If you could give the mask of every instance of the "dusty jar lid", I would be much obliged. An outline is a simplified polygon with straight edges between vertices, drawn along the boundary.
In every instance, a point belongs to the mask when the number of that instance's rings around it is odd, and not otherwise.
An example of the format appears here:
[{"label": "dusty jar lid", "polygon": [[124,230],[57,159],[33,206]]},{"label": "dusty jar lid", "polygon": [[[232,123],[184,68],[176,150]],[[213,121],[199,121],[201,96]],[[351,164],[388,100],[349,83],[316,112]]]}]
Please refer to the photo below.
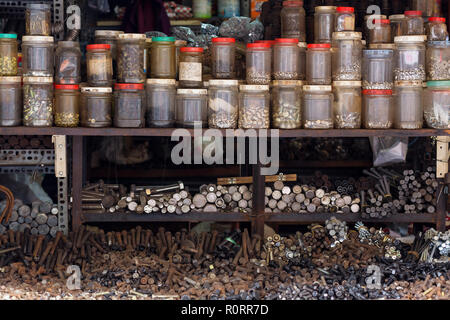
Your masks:
[{"label": "dusty jar lid", "polygon": [[315,8],[315,12],[324,11],[336,11],[336,6],[316,6]]},{"label": "dusty jar lid", "polygon": [[428,41],[427,44],[428,47],[437,47],[446,48],[450,47],[450,41]]},{"label": "dusty jar lid", "polygon": [[228,79],[226,80],[214,79],[210,79],[208,83],[209,86],[238,86],[238,80],[232,80]]},{"label": "dusty jar lid", "polygon": [[370,89],[366,89],[361,92],[365,95],[392,95],[392,90],[382,90]]},{"label": "dusty jar lid", "polygon": [[82,87],[81,90],[82,93],[112,93],[112,88],[110,87]]},{"label": "dusty jar lid", "polygon": [[392,56],[393,54],[393,50],[385,49],[369,49],[367,50],[363,50],[363,56],[370,58],[388,58]]},{"label": "dusty jar lid", "polygon": [[302,86],[304,85],[304,81],[298,80],[274,80],[272,84],[274,85],[272,86]]},{"label": "dusty jar lid", "polygon": [[344,40],[351,39],[358,40],[362,39],[362,33],[360,32],[355,32],[351,31],[347,32],[343,31],[345,32],[333,32],[332,37],[332,39],[335,39],[340,40],[340,39]]},{"label": "dusty jar lid", "polygon": [[53,77],[41,77],[25,76],[27,77],[23,77],[23,82],[26,83],[53,83]]},{"label": "dusty jar lid", "polygon": [[389,18],[391,20],[402,20],[406,17],[405,16],[404,14],[398,14],[394,15],[390,15]]},{"label": "dusty jar lid", "polygon": [[114,87],[115,90],[143,90],[144,88],[144,84],[142,83],[137,84],[133,83],[116,83]]},{"label": "dusty jar lid", "polygon": [[303,87],[303,91],[307,91],[320,92],[320,91],[327,92],[331,92],[332,90],[332,86],[330,85],[304,85]]},{"label": "dusty jar lid", "polygon": [[50,8],[51,8],[49,4],[42,4],[30,3],[26,5],[27,9],[38,10],[50,10]]},{"label": "dusty jar lid", "polygon": [[146,35],[145,34],[133,33],[122,33],[124,34],[119,34],[118,37],[119,40],[144,40],[146,39]]},{"label": "dusty jar lid", "polygon": [[303,6],[303,0],[301,1],[283,1],[283,6],[292,7]]},{"label": "dusty jar lid", "polygon": [[95,36],[112,37],[113,37],[117,38],[120,34],[124,34],[124,32],[123,31],[109,30],[96,30],[95,32]]},{"label": "dusty jar lid", "polygon": [[206,89],[177,89],[177,94],[185,94],[202,95],[206,95],[208,90]]},{"label": "dusty jar lid", "polygon": [[77,84],[55,84],[54,87],[57,90],[79,90],[80,86]]},{"label": "dusty jar lid", "polygon": [[334,81],[333,84],[334,87],[361,87],[362,83],[361,81]]},{"label": "dusty jar lid", "polygon": [[428,22],[437,22],[444,23],[446,22],[446,18],[440,17],[430,17],[429,19],[428,17]]},{"label": "dusty jar lid", "polygon": [[411,80],[407,81],[395,81],[395,83],[394,83],[396,87],[422,87],[422,81],[418,80]]},{"label": "dusty jar lid", "polygon": [[303,48],[307,48],[307,43],[305,42],[298,42],[298,47]]},{"label": "dusty jar lid", "polygon": [[252,91],[269,91],[269,85],[240,85],[239,87],[240,91],[245,91],[243,92]]},{"label": "dusty jar lid", "polygon": [[0,79],[0,83],[4,84],[9,83],[21,83],[22,79],[20,76],[1,76]]},{"label": "dusty jar lid", "polygon": [[427,38],[427,36],[425,35],[414,35],[410,36],[397,36],[394,38],[394,42],[397,43],[410,43],[425,42]]},{"label": "dusty jar lid", "polygon": [[425,84],[427,84],[427,87],[450,87],[450,81],[429,81]]},{"label": "dusty jar lid", "polygon": [[98,49],[105,50],[109,50],[111,49],[111,45],[107,44],[89,44],[91,45],[87,45],[86,48],[87,51],[94,50],[100,50]]},{"label": "dusty jar lid", "polygon": [[77,41],[71,41],[67,40],[65,41],[58,41],[57,43],[58,47],[71,48],[80,48],[80,43]]},{"label": "dusty jar lid", "polygon": [[175,42],[175,37],[152,37],[152,42]]},{"label": "dusty jar lid", "polygon": [[176,85],[176,80],[174,79],[156,79],[151,78],[153,79],[147,79],[146,84],[149,85]]},{"label": "dusty jar lid", "polygon": [[23,42],[54,42],[54,40],[53,36],[23,36],[22,39]]},{"label": "dusty jar lid", "polygon": [[9,33],[1,33],[0,35],[0,39],[17,39],[17,34]]},{"label": "dusty jar lid", "polygon": [[369,44],[369,49],[387,50],[394,50],[395,48],[395,44],[389,43],[385,43],[381,44]]}]

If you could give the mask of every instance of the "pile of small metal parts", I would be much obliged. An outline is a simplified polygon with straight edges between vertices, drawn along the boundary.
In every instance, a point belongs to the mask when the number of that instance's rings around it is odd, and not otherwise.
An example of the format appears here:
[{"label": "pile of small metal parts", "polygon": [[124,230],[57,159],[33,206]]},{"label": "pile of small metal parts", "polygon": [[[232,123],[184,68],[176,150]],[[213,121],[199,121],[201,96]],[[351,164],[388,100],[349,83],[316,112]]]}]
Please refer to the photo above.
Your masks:
[{"label": "pile of small metal parts", "polygon": [[17,149],[53,149],[53,145],[51,136],[16,136],[13,135],[9,136],[0,136],[0,150]]}]

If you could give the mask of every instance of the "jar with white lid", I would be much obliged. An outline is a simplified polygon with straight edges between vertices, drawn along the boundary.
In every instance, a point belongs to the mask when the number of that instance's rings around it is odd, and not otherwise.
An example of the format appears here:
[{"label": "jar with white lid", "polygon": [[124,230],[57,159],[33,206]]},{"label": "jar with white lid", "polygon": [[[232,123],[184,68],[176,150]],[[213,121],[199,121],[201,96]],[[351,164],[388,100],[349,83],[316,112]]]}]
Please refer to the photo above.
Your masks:
[{"label": "jar with white lid", "polygon": [[389,42],[393,43],[395,38],[395,37],[404,35],[403,34],[402,27],[405,16],[402,14],[396,14],[398,15],[393,15],[389,16],[390,23],[391,27],[391,41]]},{"label": "jar with white lid", "polygon": [[24,76],[44,77],[53,76],[54,74],[54,40],[52,36],[22,36],[22,50],[23,58],[22,67]]},{"label": "jar with white lid", "polygon": [[144,58],[145,42],[146,38],[145,34],[135,34],[131,33],[127,34],[118,34],[117,61],[117,83],[144,83],[146,79],[146,74],[144,66]]},{"label": "jar with white lid", "polygon": [[395,116],[394,127],[398,129],[420,129],[423,125],[423,90],[422,81],[401,81],[395,83],[395,92],[394,96],[395,102]]},{"label": "jar with white lid", "polygon": [[427,36],[427,40],[430,41],[444,41],[448,40],[448,32],[446,22],[446,18],[436,17],[429,17],[427,25],[426,23]]},{"label": "jar with white lid", "polygon": [[239,102],[239,128],[246,129],[268,129],[270,126],[270,100],[269,85],[240,85]]},{"label": "jar with white lid", "polygon": [[332,85],[303,85],[303,127],[306,129],[332,129],[334,120],[333,113],[333,100]]},{"label": "jar with white lid", "polygon": [[314,23],[314,43],[331,43],[332,35],[334,31],[335,26],[335,22],[336,6],[315,6]]},{"label": "jar with white lid", "polygon": [[424,21],[422,17],[422,12],[420,11],[415,10],[411,10],[409,11],[405,11],[404,14],[405,17],[403,21],[402,28],[402,34],[405,35],[424,35]]},{"label": "jar with white lid", "polygon": [[366,90],[368,89],[362,91],[363,95],[363,127],[367,129],[388,129],[393,127],[395,114],[394,111],[393,99],[392,90]]},{"label": "jar with white lid", "polygon": [[361,92],[361,81],[335,81],[333,84],[334,102],[333,106],[334,120],[334,127],[340,129],[355,129],[361,127],[362,99]]},{"label": "jar with white lid", "polygon": [[394,50],[368,49],[370,50],[363,50],[363,60],[362,85],[364,89],[387,90],[392,90],[394,82],[393,70],[393,66]]},{"label": "jar with white lid", "polygon": [[333,32],[332,49],[331,48],[332,56],[332,73],[333,81],[361,81],[362,50],[362,46],[361,42],[362,34],[359,32]]},{"label": "jar with white lid", "polygon": [[355,17],[354,8],[352,7],[337,7],[336,9],[335,24],[335,32],[350,31],[354,31],[355,29]]},{"label": "jar with white lid", "polygon": [[330,52],[331,45],[327,43],[320,44],[308,44],[307,48],[306,57],[306,80],[309,85],[327,85],[331,84],[331,50]]},{"label": "jar with white lid", "polygon": [[284,38],[278,38],[273,46],[273,79],[278,80],[297,80],[299,77],[299,52],[298,39]]},{"label": "jar with white lid", "polygon": [[291,80],[275,80],[273,83],[273,87],[271,96],[272,100],[272,127],[279,129],[296,129],[301,128],[301,115],[302,111],[301,109],[302,91],[303,81]]},{"label": "jar with white lid", "polygon": [[110,127],[112,124],[112,102],[113,96],[111,87],[81,87],[81,92],[80,124],[84,127]]},{"label": "jar with white lid", "polygon": [[175,123],[176,95],[176,79],[147,79],[146,93],[147,105],[147,127],[173,127]]},{"label": "jar with white lid", "polygon": [[427,80],[450,80],[450,41],[428,41],[427,45],[426,56],[426,60]]},{"label": "jar with white lid", "polygon": [[23,122],[24,126],[39,127],[51,127],[53,123],[53,77],[31,77],[27,76],[23,78]]},{"label": "jar with white lid", "polygon": [[207,127],[207,121],[208,105],[207,89],[178,89],[176,99],[176,122],[177,126],[182,127],[190,128],[199,127]]},{"label": "jar with white lid", "polygon": [[238,105],[239,101],[238,84],[238,80],[222,80],[218,79],[214,80],[209,80],[208,93],[209,96],[208,101],[208,123],[210,128],[228,128],[232,129],[237,127],[238,123]]},{"label": "jar with white lid", "polygon": [[22,102],[22,88],[21,84],[22,78],[19,76],[11,76],[5,77],[1,76],[0,79],[0,126],[20,126],[22,122],[22,111],[23,107]]},{"label": "jar with white lid", "polygon": [[246,58],[246,79],[248,84],[260,84],[262,85],[269,84],[271,80],[272,51],[270,43],[247,43]]},{"label": "jar with white lid", "polygon": [[395,53],[394,62],[395,60],[394,77],[395,81],[406,81],[419,80],[424,81],[426,80],[425,65],[426,50],[425,45],[426,36],[422,36],[404,36],[396,37],[394,41],[397,47]]},{"label": "jar with white lid", "polygon": [[450,85],[450,81],[427,81],[427,87],[424,94],[424,118],[428,126],[435,129],[450,129]]}]

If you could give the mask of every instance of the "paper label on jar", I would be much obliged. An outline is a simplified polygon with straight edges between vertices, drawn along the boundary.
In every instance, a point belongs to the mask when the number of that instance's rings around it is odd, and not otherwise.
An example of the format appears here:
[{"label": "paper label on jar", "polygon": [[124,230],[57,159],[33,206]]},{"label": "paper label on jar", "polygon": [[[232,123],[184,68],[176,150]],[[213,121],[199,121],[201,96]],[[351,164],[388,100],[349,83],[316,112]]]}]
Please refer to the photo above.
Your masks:
[{"label": "paper label on jar", "polygon": [[407,65],[416,64],[418,63],[419,59],[419,52],[415,51],[406,51],[404,55],[405,62]]},{"label": "paper label on jar", "polygon": [[195,81],[202,81],[202,65],[201,63],[193,62],[180,62],[179,79],[180,81],[184,80]]},{"label": "paper label on jar", "polygon": [[107,63],[108,59],[89,59],[88,62],[88,69],[90,74],[111,74],[113,73],[112,69],[112,65],[111,63]]},{"label": "paper label on jar", "polygon": [[355,28],[355,21],[353,17],[351,16],[346,16],[348,17],[344,17],[344,30],[354,30]]}]

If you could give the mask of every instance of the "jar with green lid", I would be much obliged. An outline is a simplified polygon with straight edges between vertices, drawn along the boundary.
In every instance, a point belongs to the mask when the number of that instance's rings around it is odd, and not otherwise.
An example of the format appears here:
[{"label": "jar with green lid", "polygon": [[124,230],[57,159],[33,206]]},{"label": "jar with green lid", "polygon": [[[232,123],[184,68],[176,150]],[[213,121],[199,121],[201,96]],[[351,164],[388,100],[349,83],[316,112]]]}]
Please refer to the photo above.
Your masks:
[{"label": "jar with green lid", "polygon": [[145,127],[145,97],[144,84],[116,83],[114,94],[115,98],[114,103],[114,127],[135,128]]},{"label": "jar with green lid", "polygon": [[402,27],[405,16],[402,14],[396,14],[398,15],[393,15],[389,16],[390,23],[391,27],[391,41],[389,42],[393,43],[395,38],[395,37],[404,35],[403,34]]},{"label": "jar with green lid", "polygon": [[238,121],[238,80],[225,80],[209,80],[208,91],[209,96],[208,101],[208,119],[209,127],[212,128],[232,129],[237,127]]},{"label": "jar with green lid", "polygon": [[301,128],[301,109],[302,91],[303,81],[291,80],[275,80],[273,83],[273,87],[271,96],[272,100],[272,127],[279,129],[294,129]]},{"label": "jar with green lid", "polygon": [[147,79],[146,85],[147,111],[147,127],[173,127],[175,123],[176,95],[176,79]]},{"label": "jar with green lid", "polygon": [[26,8],[25,14],[25,18],[26,34],[29,35],[43,36],[47,36],[51,35],[51,31],[52,27],[51,22],[51,8],[49,4],[29,3]]},{"label": "jar with green lid", "polygon": [[299,52],[298,39],[284,38],[277,38],[273,47],[273,72],[272,70],[273,79],[278,80],[299,80]]},{"label": "jar with green lid", "polygon": [[393,101],[392,90],[369,90],[367,89],[362,91],[363,95],[363,127],[367,129],[388,129],[393,127],[395,114]]},{"label": "jar with green lid", "polygon": [[207,127],[207,112],[208,114],[207,105],[207,93],[208,89],[178,89],[176,99],[176,123],[178,127],[194,128],[195,127]]},{"label": "jar with green lid", "polygon": [[332,56],[332,75],[333,81],[361,81],[362,49],[361,38],[362,34],[359,32],[333,32],[332,49],[331,48]]},{"label": "jar with green lid", "polygon": [[54,39],[50,36],[22,36],[23,74],[25,76],[45,77],[54,75]]},{"label": "jar with green lid", "polygon": [[314,23],[314,43],[331,43],[332,38],[332,34],[334,31],[335,26],[335,22],[336,6],[315,6]]},{"label": "jar with green lid", "polygon": [[424,115],[423,106],[423,90],[422,81],[401,81],[395,83],[395,93],[394,97],[395,101],[395,114],[394,127],[398,129],[418,129],[422,128]]},{"label": "jar with green lid", "polygon": [[333,84],[334,104],[333,102],[334,123],[334,127],[338,129],[355,129],[361,127],[362,99],[361,92],[361,81],[335,81]]},{"label": "jar with green lid", "polygon": [[248,84],[263,84],[261,85],[269,84],[271,80],[272,52],[271,45],[268,43],[247,43],[246,58],[246,79]]},{"label": "jar with green lid", "polygon": [[24,126],[39,127],[51,127],[53,123],[53,77],[31,77],[27,76],[23,78],[23,122]]},{"label": "jar with green lid", "polygon": [[55,84],[55,113],[54,117],[55,126],[62,127],[76,127],[79,125],[80,111],[80,90],[78,84]]},{"label": "jar with green lid", "polygon": [[23,108],[22,101],[22,89],[21,82],[22,80],[20,76],[10,76],[6,77],[0,77],[0,126],[20,126],[22,123],[22,112]]},{"label": "jar with green lid", "polygon": [[426,50],[425,45],[426,36],[418,35],[420,36],[404,36],[396,37],[394,41],[397,47],[395,51],[394,62],[395,67],[394,70],[394,77],[396,81],[426,80],[425,65]]},{"label": "jar with green lid", "polygon": [[426,23],[426,28],[427,40],[430,41],[444,41],[448,40],[448,33],[447,29],[446,20],[445,18],[437,17],[429,17],[427,25]]},{"label": "jar with green lid", "polygon": [[59,41],[56,49],[55,72],[55,82],[59,84],[79,84],[81,81],[81,54],[79,42],[75,41]]},{"label": "jar with green lid", "polygon": [[428,41],[427,45],[426,54],[426,60],[427,80],[450,80],[450,41]]},{"label": "jar with green lid", "polygon": [[113,79],[113,73],[111,52],[109,44],[92,44],[86,46],[86,51],[87,79],[90,86],[99,87],[108,87],[112,85]]},{"label": "jar with green lid", "polygon": [[332,85],[305,85],[303,88],[303,125],[305,129],[333,129],[333,100]]},{"label": "jar with green lid", "polygon": [[432,128],[439,129],[450,129],[450,85],[450,81],[427,81],[427,87],[424,94],[424,118],[428,126]]},{"label": "jar with green lid", "polygon": [[283,7],[280,12],[281,28],[281,38],[295,38],[302,42],[306,41],[305,22],[305,11],[303,7],[303,0],[299,1],[283,1]]},{"label": "jar with green lid", "polygon": [[150,60],[151,60],[150,69],[152,78],[159,78],[176,79],[176,58],[175,37],[152,37],[151,53]]},{"label": "jar with green lid", "polygon": [[18,72],[18,63],[17,59],[18,57],[18,53],[17,34],[0,34],[0,76],[16,76]]},{"label": "jar with green lid", "polygon": [[201,88],[203,83],[202,78],[203,48],[197,47],[182,47],[180,50],[179,77],[179,83],[180,87],[187,88]]},{"label": "jar with green lid", "polygon": [[144,58],[145,42],[146,38],[145,34],[133,34],[119,34],[118,38],[117,67],[117,79],[118,83],[144,83],[146,79],[146,74],[144,71]]},{"label": "jar with green lid", "polygon": [[231,79],[235,78],[236,74],[235,65],[235,56],[236,46],[234,38],[212,38],[211,51],[211,69],[212,77],[216,79]]},{"label": "jar with green lid", "polygon": [[81,87],[81,98],[80,121],[82,127],[110,127],[112,124],[112,87]]},{"label": "jar with green lid", "polygon": [[239,102],[239,120],[238,122],[239,128],[246,129],[268,129],[270,126],[270,100],[269,85],[240,85]]}]

